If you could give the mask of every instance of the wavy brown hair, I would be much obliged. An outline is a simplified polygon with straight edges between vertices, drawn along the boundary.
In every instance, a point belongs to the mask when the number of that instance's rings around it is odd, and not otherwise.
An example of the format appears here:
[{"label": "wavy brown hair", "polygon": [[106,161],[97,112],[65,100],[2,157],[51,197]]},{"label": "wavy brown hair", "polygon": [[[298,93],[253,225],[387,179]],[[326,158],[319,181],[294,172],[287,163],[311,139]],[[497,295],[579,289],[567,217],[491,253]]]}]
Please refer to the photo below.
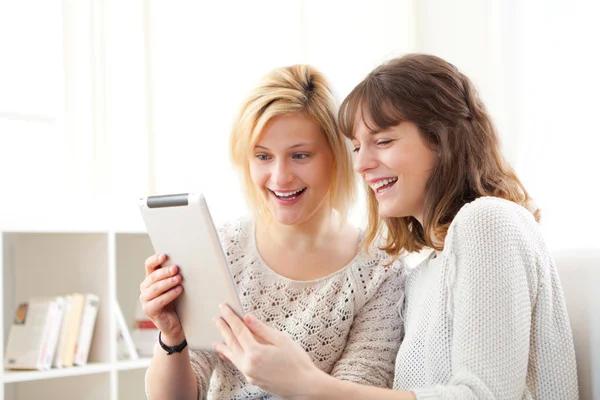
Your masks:
[{"label": "wavy brown hair", "polygon": [[411,252],[420,250],[426,246],[441,251],[450,224],[462,206],[482,196],[494,196],[512,201],[528,209],[539,222],[540,211],[532,204],[532,200],[512,169],[502,156],[500,142],[492,121],[471,81],[453,65],[436,56],[421,54],[409,54],[385,63],[374,70],[354,88],[342,103],[339,113],[339,119],[342,131],[350,139],[354,138],[355,125],[360,119],[371,132],[382,131],[407,120],[415,124],[426,143],[439,154],[438,160],[426,185],[423,225],[413,216],[384,218],[379,215],[378,203],[372,190],[367,185],[368,225],[364,243],[368,245],[374,241],[378,235],[387,233],[387,243],[381,248],[391,255],[398,256],[404,251]]}]

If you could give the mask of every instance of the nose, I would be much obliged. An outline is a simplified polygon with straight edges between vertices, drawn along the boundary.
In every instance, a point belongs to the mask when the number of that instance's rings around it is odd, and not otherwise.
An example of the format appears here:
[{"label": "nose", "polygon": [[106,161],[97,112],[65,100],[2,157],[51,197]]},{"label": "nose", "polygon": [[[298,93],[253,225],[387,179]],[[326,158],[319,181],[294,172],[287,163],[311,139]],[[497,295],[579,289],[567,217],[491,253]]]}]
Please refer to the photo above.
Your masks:
[{"label": "nose", "polygon": [[354,167],[355,171],[362,175],[368,170],[373,169],[377,167],[377,160],[374,156],[373,152],[366,146],[362,146],[356,153],[354,160]]},{"label": "nose", "polygon": [[272,172],[272,178],[275,184],[280,188],[285,188],[285,185],[290,183],[293,179],[293,175],[290,167],[285,159],[281,159],[274,163],[274,169]]}]

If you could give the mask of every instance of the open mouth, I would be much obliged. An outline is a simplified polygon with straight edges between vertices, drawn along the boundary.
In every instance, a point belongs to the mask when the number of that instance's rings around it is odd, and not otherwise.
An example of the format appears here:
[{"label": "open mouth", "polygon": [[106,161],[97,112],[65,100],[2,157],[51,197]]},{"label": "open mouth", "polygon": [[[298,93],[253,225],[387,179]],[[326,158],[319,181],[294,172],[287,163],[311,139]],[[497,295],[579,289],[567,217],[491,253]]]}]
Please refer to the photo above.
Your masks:
[{"label": "open mouth", "polygon": [[389,189],[397,182],[398,178],[394,177],[395,178],[389,178],[383,179],[377,182],[373,185],[372,184],[372,188],[376,193],[377,194],[381,194],[388,190]]},{"label": "open mouth", "polygon": [[269,190],[274,196],[283,201],[292,201],[297,199],[305,192],[307,188],[306,187],[295,191],[285,192]]}]

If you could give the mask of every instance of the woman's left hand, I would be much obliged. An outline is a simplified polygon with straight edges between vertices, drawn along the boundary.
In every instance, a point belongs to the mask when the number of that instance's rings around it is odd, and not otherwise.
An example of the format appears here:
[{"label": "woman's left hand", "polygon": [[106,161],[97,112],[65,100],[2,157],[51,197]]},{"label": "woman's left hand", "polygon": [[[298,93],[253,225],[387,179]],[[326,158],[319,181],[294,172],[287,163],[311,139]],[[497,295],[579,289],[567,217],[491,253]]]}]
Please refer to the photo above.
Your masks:
[{"label": "woman's left hand", "polygon": [[224,343],[213,343],[213,348],[232,362],[245,377],[249,384],[258,386],[265,390],[281,397],[292,398],[308,395],[307,390],[311,387],[310,383],[324,373],[314,365],[310,357],[299,344],[294,341],[288,334],[276,330],[264,324],[250,314],[246,315],[243,320],[238,317],[228,305],[220,305],[221,318],[215,317],[213,320],[224,339]]}]

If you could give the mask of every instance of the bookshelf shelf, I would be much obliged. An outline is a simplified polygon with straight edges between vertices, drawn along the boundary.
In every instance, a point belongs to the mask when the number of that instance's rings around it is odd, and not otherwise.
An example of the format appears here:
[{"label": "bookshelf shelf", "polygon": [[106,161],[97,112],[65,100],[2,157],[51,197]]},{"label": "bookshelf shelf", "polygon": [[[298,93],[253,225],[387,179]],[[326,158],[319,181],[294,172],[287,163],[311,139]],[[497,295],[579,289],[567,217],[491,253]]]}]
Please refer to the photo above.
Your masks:
[{"label": "bookshelf shelf", "polygon": [[77,366],[57,369],[59,368],[43,371],[5,371],[3,377],[4,383],[12,383],[48,379],[77,376],[102,373],[109,372],[111,369],[111,363],[90,363],[84,366]]},{"label": "bookshelf shelf", "polygon": [[144,369],[148,368],[149,365],[151,360],[150,358],[141,358],[143,359],[133,360],[119,361],[117,364],[117,370],[121,371],[139,369]]},{"label": "bookshelf shelf", "polygon": [[125,321],[130,329],[141,311],[139,304],[139,285],[144,277],[144,260],[153,253],[149,238],[137,225],[124,223],[112,224],[107,220],[87,224],[83,218],[77,223],[66,227],[58,222],[47,221],[43,224],[3,224],[0,228],[0,261],[2,268],[0,279],[0,319],[4,323],[0,333],[0,359],[4,363],[7,341],[18,305],[34,296],[62,296],[74,292],[93,293],[99,296],[99,306],[87,364],[83,366],[77,366],[40,371],[12,370],[0,369],[0,377],[3,387],[0,391],[0,400],[26,400],[34,398],[67,398],[75,400],[124,400],[145,399],[144,384],[145,370],[150,363],[149,357],[133,360],[119,360],[117,312],[117,308],[121,309]]}]

